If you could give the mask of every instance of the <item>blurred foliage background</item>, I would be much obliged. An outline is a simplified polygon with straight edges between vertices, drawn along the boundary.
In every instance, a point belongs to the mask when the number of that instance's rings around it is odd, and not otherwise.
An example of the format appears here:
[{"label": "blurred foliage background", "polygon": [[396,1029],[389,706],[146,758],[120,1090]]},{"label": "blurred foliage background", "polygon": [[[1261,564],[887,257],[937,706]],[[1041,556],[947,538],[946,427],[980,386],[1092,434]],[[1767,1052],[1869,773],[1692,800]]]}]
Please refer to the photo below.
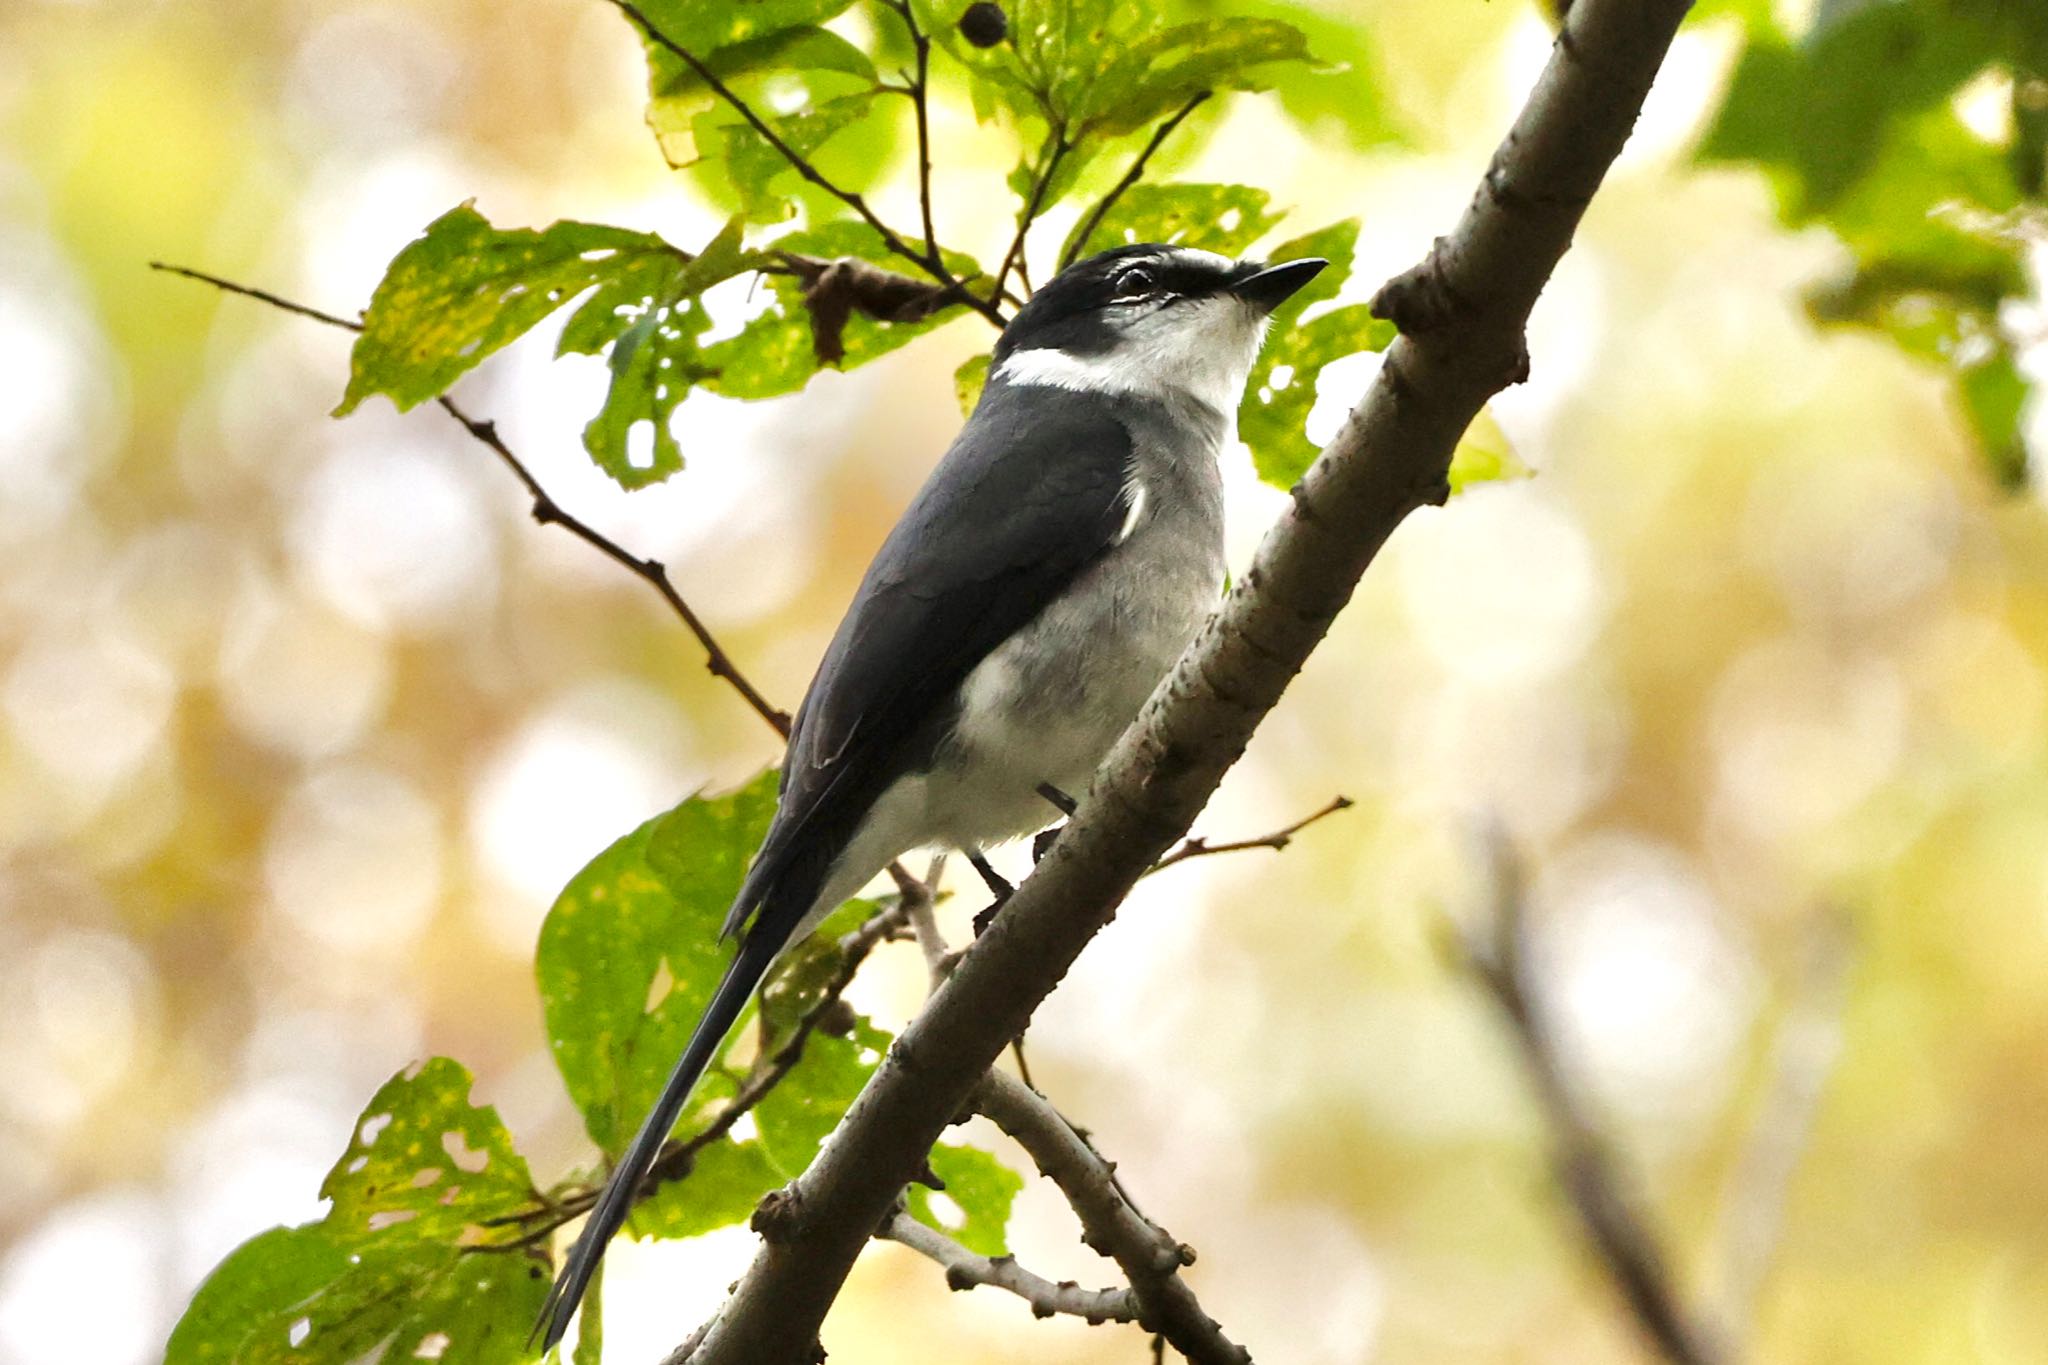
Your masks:
[{"label": "blurred foliage background", "polygon": [[[1197,830],[1220,837],[1261,832],[1344,792],[1361,802],[1279,854],[1205,860],[1149,881],[1036,1022],[1037,1080],[1101,1139],[1149,1210],[1199,1250],[1203,1301],[1263,1358],[1293,1362],[1625,1361],[1642,1351],[1559,1206],[1526,1084],[1487,1005],[1443,953],[1445,918],[1475,904],[1474,819],[1497,815],[1530,860],[1533,932],[1574,1063],[1691,1284],[1711,1293],[1765,1271],[1750,1331],[1760,1361],[2048,1361],[2048,522],[2023,466],[2044,425],[2018,383],[2044,373],[2040,218],[1999,218],[2000,261],[1935,238],[2038,193],[2039,103],[1995,69],[1910,85],[1917,148],[1865,158],[1899,183],[1771,158],[1767,128],[1714,119],[1731,79],[1778,91],[1821,77],[1788,57],[1808,6],[1718,5],[1684,33],[1635,138],[1532,322],[1533,378],[1494,409],[1536,479],[1478,489],[1406,526]],[[564,880],[613,837],[692,790],[740,783],[777,752],[642,585],[526,516],[517,488],[453,423],[375,403],[337,424],[347,338],[144,268],[177,259],[352,314],[400,246],[464,198],[506,225],[583,217],[702,243],[724,218],[643,130],[644,58],[615,12],[580,0],[166,3],[11,0],[0,29],[0,1362],[147,1361],[203,1273],[261,1227],[305,1219],[361,1105],[397,1067],[434,1052],[463,1058],[544,1179],[588,1153],[546,1053],[530,965],[536,925]],[[522,342],[463,385],[566,507],[660,559],[769,696],[794,704],[865,561],[958,422],[951,372],[990,340],[972,317],[879,362],[768,405],[691,395],[685,473],[626,495],[578,449],[606,366]],[[1217,103],[1162,160],[1180,178],[1254,182],[1294,211],[1282,232],[1361,214],[1358,298],[1449,226],[1550,45],[1538,7],[1458,2],[1283,10],[1340,69]],[[1040,1322],[992,1291],[950,1297],[933,1268],[886,1246],[869,1253],[827,1329],[834,1360],[945,1360],[1142,1362],[1137,1331]],[[1728,1214],[1817,924],[1849,924],[1847,994],[1818,1030],[1832,1062],[1768,1265],[1726,1266]],[[730,1230],[685,1243],[615,1248],[606,1339],[617,1359],[656,1358],[716,1301],[752,1242]],[[935,125],[942,236],[1001,250],[1013,147],[952,102]],[[1011,1230],[1019,1255],[1048,1274],[1101,1278],[1054,1195],[1031,1188]],[[880,955],[856,1000],[892,1020],[916,1005],[923,970],[907,946]],[[1281,502],[1240,457],[1228,471],[1238,564]],[[1326,371],[1310,434],[1325,437],[1372,370],[1370,357]],[[1909,269],[1967,260],[1931,316]],[[881,130],[847,154],[903,164],[904,140]],[[899,224],[915,217],[902,175],[878,201]],[[1823,329],[1807,296],[1879,329]]]}]

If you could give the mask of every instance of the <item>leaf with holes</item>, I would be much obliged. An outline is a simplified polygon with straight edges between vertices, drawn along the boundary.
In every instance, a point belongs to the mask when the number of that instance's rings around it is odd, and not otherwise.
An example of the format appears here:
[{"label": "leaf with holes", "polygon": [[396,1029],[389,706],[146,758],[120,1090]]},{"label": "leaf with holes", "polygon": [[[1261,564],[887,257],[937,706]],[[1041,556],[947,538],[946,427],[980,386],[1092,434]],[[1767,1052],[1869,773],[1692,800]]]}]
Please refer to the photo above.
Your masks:
[{"label": "leaf with holes", "polygon": [[[912,1217],[950,1235],[972,1251],[988,1257],[1007,1253],[1007,1227],[1015,1197],[1023,1189],[1024,1178],[987,1151],[962,1145],[940,1144],[930,1154],[930,1167],[945,1185],[941,1203],[935,1204],[935,1194],[922,1184],[912,1184],[906,1192],[906,1205]],[[941,1210],[958,1213],[950,1218],[939,1216]]]},{"label": "leaf with holes", "polygon": [[348,1148],[321,1187],[332,1208],[320,1223],[265,1232],[233,1252],[200,1287],[166,1349],[170,1365],[232,1360],[240,1365],[366,1358],[371,1355],[484,1365],[528,1359],[524,1340],[549,1282],[544,1258],[512,1247],[519,1228],[508,1219],[537,1206],[526,1166],[493,1110],[469,1104],[470,1075],[454,1061],[437,1057],[385,1084],[365,1108]]},{"label": "leaf with holes", "polygon": [[1268,193],[1249,186],[1221,184],[1139,184],[1124,193],[1090,234],[1087,243],[1079,245],[1071,234],[1063,249],[1062,259],[1081,257],[1118,246],[1144,242],[1170,243],[1237,256],[1279,223],[1282,214],[1267,212]]},{"label": "leaf with holes", "polygon": [[532,1359],[526,1336],[542,1305],[549,1280],[544,1259],[521,1253],[479,1254],[447,1245],[417,1242],[365,1249],[351,1249],[329,1237],[323,1224],[266,1231],[234,1251],[204,1282],[175,1330],[166,1351],[166,1365],[305,1365],[312,1361],[431,1360],[444,1365],[506,1365]]},{"label": "leaf with holes", "polygon": [[[683,43],[724,87],[765,122],[776,137],[843,187],[856,189],[887,160],[897,138],[897,120],[867,117],[881,88],[872,57],[847,39],[812,22],[768,30],[720,47]],[[668,164],[689,171],[692,180],[714,203],[737,209],[753,222],[778,222],[793,215],[792,196],[822,203],[825,192],[800,181],[790,162],[688,62],[657,41],[644,41],[650,72],[647,121]],[[762,6],[700,6],[708,14],[739,16]]]},{"label": "leaf with holes", "polygon": [[[704,289],[752,268],[756,260],[741,248],[743,221],[735,216],[700,254],[656,279],[637,279],[616,288],[607,282],[572,317],[557,352],[593,352],[608,344],[611,380],[603,407],[584,430],[584,445],[594,461],[624,487],[633,488],[661,480],[682,468],[683,456],[672,430],[672,416],[691,386],[716,373],[697,344],[711,320],[695,299]],[[634,432],[646,424],[645,459],[635,450]]]},{"label": "leaf with holes", "polygon": [[[306,1301],[349,1270],[349,1254],[324,1235],[316,1224],[301,1228],[275,1227],[254,1237],[229,1254],[204,1280],[173,1332],[166,1349],[166,1365],[211,1365],[245,1358],[244,1349],[266,1336],[262,1327],[301,1302]],[[289,1345],[290,1323],[285,1322],[281,1333]]]},{"label": "leaf with holes", "polygon": [[[720,925],[775,809],[776,775],[770,770],[732,794],[692,797],[619,839],[577,874],[559,896],[542,926],[535,962],[554,1059],[594,1141],[609,1155],[619,1155],[654,1102],[730,959],[730,949],[719,940]],[[685,1124],[722,1093],[715,1077],[701,1085]]]},{"label": "leaf with holes", "polygon": [[1357,220],[1346,220],[1278,245],[1269,255],[1275,262],[1321,255],[1331,264],[1274,312],[1271,334],[1254,368],[1238,416],[1239,435],[1249,446],[1260,478],[1281,488],[1293,485],[1318,453],[1304,430],[1316,398],[1316,381],[1326,365],[1354,354],[1381,351],[1394,337],[1393,325],[1373,317],[1365,304],[1336,306],[1304,322],[1302,316],[1310,307],[1331,301],[1349,276],[1358,228]]},{"label": "leaf with holes", "polygon": [[440,217],[393,259],[375,292],[351,356],[351,378],[335,416],[346,415],[372,394],[385,394],[402,410],[440,395],[481,360],[523,334],[578,293],[609,278],[660,275],[682,263],[685,254],[655,236],[597,224],[563,221],[541,230],[498,230],[467,202]]},{"label": "leaf with holes", "polygon": [[690,386],[710,374],[696,342],[711,323],[695,299],[706,288],[755,267],[759,260],[741,247],[741,222],[735,218],[700,254],[690,255],[651,235],[586,223],[560,222],[542,230],[498,230],[466,204],[444,215],[395,258],[375,293],[351,359],[351,381],[335,415],[346,415],[373,393],[384,393],[403,409],[441,394],[469,369],[581,293],[591,292],[566,323],[557,353],[609,351],[612,379],[603,408],[583,433],[586,448],[598,465],[628,489],[656,481],[680,469],[683,460],[668,421]]},{"label": "leaf with holes", "polygon": [[321,1196],[333,1202],[325,1225],[333,1236],[346,1243],[379,1238],[399,1229],[405,1239],[474,1244],[487,1240],[483,1220],[532,1206],[535,1197],[530,1174],[493,1109],[471,1106],[468,1096],[472,1080],[466,1069],[448,1058],[435,1058],[386,1082],[365,1109],[348,1147],[322,1183]]}]

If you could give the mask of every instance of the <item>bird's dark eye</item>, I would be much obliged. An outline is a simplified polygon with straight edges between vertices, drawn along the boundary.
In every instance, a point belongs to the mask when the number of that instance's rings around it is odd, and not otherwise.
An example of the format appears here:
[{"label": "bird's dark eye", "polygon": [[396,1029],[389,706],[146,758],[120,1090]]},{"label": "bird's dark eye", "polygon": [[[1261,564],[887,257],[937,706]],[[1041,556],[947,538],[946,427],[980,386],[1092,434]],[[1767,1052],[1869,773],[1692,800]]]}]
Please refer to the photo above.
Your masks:
[{"label": "bird's dark eye", "polygon": [[1157,278],[1151,270],[1143,266],[1130,266],[1119,271],[1112,279],[1113,296],[1118,299],[1133,299],[1150,293],[1157,287]]}]

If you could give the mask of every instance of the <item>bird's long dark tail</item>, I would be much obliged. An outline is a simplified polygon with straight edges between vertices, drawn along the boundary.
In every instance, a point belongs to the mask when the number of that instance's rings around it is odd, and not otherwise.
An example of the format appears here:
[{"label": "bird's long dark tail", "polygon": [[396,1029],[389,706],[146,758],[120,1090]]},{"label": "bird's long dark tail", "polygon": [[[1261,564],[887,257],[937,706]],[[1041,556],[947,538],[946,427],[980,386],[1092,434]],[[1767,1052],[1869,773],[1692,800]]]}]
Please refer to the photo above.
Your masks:
[{"label": "bird's long dark tail", "polygon": [[536,1327],[544,1351],[560,1342],[607,1247],[629,1213],[639,1187],[656,1160],[696,1082],[708,1066],[781,947],[770,934],[749,933],[714,992],[658,1100],[610,1176],[548,1294]]}]

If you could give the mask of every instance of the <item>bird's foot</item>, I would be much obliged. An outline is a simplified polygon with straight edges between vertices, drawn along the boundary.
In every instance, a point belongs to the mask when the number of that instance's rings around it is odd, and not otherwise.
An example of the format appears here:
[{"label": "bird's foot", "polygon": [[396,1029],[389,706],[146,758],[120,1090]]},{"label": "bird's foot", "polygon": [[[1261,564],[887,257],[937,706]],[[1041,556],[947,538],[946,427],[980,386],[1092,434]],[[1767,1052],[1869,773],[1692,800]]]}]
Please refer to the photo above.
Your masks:
[{"label": "bird's foot", "polygon": [[1007,903],[1011,892],[1006,891],[997,894],[988,906],[976,914],[972,922],[972,926],[975,937],[979,938],[986,931],[997,915]]},{"label": "bird's foot", "polygon": [[1034,836],[1032,843],[1032,859],[1034,866],[1043,860],[1065,827],[1065,821],[1040,832]]}]

